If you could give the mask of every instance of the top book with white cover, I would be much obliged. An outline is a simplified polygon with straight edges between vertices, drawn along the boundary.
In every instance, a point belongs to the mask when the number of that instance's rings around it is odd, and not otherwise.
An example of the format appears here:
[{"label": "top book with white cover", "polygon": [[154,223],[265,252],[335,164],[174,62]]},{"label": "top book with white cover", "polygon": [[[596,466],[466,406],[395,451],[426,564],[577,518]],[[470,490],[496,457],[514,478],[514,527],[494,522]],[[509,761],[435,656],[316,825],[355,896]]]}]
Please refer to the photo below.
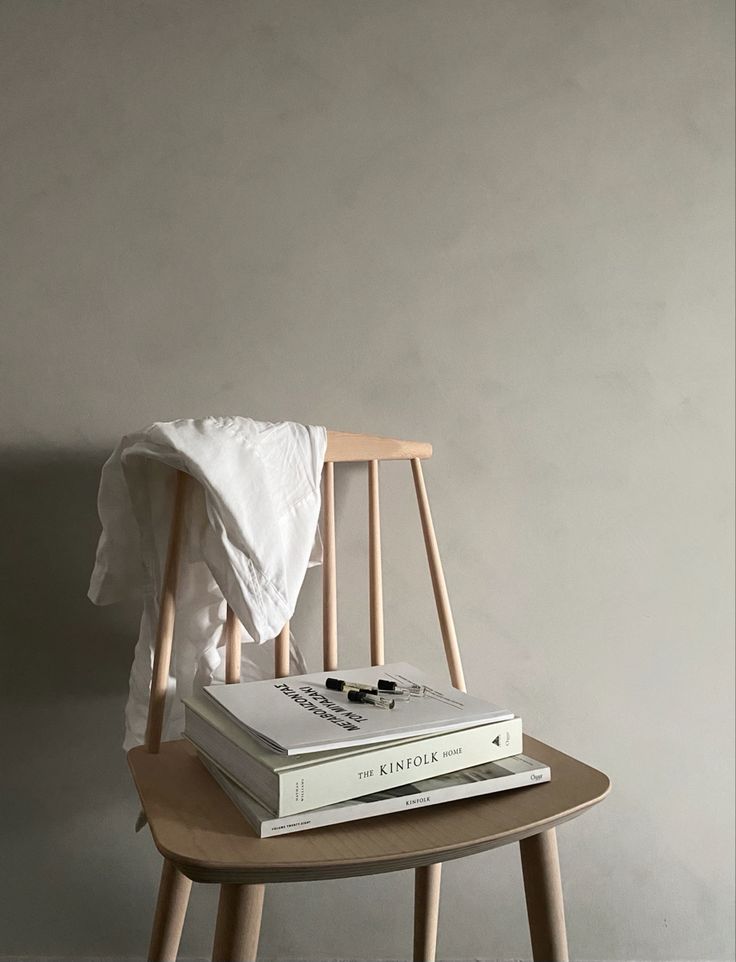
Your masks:
[{"label": "top book with white cover", "polygon": [[[384,666],[316,673],[242,684],[206,686],[203,690],[239,724],[271,749],[287,755],[297,755],[408,739],[434,733],[450,732],[513,718],[513,713],[448,686],[437,686],[420,670],[405,662]],[[375,686],[380,678],[394,681],[400,686],[423,686],[424,696],[395,701],[394,709],[386,710],[373,705],[350,702],[343,693],[328,689],[324,683],[328,677],[338,677],[344,681]]]}]

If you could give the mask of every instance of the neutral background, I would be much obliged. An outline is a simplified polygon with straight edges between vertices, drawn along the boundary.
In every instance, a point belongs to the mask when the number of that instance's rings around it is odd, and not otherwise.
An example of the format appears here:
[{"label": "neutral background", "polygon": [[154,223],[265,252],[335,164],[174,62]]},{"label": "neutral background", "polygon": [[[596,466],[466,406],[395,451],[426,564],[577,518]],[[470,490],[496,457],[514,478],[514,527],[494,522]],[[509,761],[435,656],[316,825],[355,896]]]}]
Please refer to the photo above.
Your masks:
[{"label": "neutral background", "polygon": [[[148,836],[132,834],[137,804],[120,748],[122,713],[136,628],[137,608],[95,609],[84,599],[98,531],[94,502],[100,465],[121,434],[157,419],[231,413],[432,440],[437,453],[426,472],[471,688],[517,709],[531,732],[611,773],[615,791],[604,805],[559,831],[572,956],[576,959],[727,959],[733,957],[732,626],[733,17],[732,2],[521,0],[219,2],[22,2],[0,4],[2,135],[2,491],[3,737],[0,956],[143,957],[160,863]],[[407,958],[411,936],[411,873],[270,889],[261,942],[263,958]],[[513,847],[446,866],[439,945],[442,959],[528,958],[518,853]],[[439,668],[441,653],[407,466],[384,468],[388,653]],[[338,477],[341,633],[346,662],[359,665],[367,651],[365,477],[351,468]],[[194,893],[182,948],[185,957],[209,953],[216,892],[199,886]],[[311,573],[294,630],[316,668],[319,650],[318,577]]]}]

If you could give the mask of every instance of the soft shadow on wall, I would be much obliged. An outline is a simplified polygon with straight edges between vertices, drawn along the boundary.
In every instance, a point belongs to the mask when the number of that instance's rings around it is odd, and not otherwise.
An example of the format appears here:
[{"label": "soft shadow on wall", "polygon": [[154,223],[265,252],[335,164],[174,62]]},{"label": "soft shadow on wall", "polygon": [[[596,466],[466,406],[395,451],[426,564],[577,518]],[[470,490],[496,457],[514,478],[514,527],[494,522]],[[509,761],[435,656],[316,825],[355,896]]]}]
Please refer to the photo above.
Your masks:
[{"label": "soft shadow on wall", "polygon": [[[85,597],[100,528],[95,506],[100,470],[109,452],[4,450],[0,472],[0,567],[5,670],[0,675],[0,738],[11,776],[0,799],[5,872],[0,891],[5,916],[15,919],[14,932],[24,934],[23,945],[3,944],[2,953],[49,955],[82,932],[91,953],[130,935],[131,927],[146,929],[149,922],[125,910],[135,896],[120,860],[134,857],[132,822],[130,836],[118,838],[113,826],[134,817],[135,801],[121,748],[123,706],[139,614],[136,604],[96,608]],[[152,890],[146,858],[137,864],[140,885]]]},{"label": "soft shadow on wall", "polygon": [[110,452],[27,452],[15,450],[3,453],[0,475],[0,521],[4,535],[0,547],[0,571],[4,591],[3,615],[7,636],[22,642],[22,655],[14,669],[0,680],[3,699],[20,698],[39,707],[63,693],[66,697],[118,694],[129,669],[131,630],[135,630],[137,614],[134,606],[95,609],[86,597],[100,527],[95,504],[101,468]]}]

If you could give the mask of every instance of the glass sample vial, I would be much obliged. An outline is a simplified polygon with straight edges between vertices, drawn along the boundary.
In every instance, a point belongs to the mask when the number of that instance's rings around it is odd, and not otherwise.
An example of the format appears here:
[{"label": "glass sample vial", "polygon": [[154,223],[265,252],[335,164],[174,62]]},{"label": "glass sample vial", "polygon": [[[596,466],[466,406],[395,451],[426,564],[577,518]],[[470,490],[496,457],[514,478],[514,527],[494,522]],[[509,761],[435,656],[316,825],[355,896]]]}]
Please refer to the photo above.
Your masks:
[{"label": "glass sample vial", "polygon": [[370,704],[383,709],[393,709],[395,706],[395,701],[381,695],[370,693],[364,690],[349,690],[347,693],[348,700],[357,703]]}]

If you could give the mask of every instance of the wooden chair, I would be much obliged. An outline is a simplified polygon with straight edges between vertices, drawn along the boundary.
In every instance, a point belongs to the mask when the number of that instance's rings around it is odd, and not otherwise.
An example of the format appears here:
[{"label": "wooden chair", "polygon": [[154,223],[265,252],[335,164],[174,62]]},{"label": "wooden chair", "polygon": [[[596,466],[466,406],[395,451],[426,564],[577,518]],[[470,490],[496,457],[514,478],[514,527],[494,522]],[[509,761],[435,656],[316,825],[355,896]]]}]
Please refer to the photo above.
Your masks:
[{"label": "wooden chair", "polygon": [[[186,741],[161,742],[164,702],[172,645],[180,538],[184,523],[187,476],[179,473],[158,626],[145,745],[130,750],[129,763],[156,846],[164,860],[148,958],[157,962],[176,958],[192,881],[221,885],[212,959],[216,962],[235,962],[256,958],[265,884],[316,879],[333,879],[411,869],[415,870],[414,960],[434,960],[439,908],[441,863],[519,841],[533,957],[537,962],[568,959],[555,826],[576,816],[605,797],[610,787],[605,775],[527,736],[523,750],[552,767],[552,782],[532,788],[268,839],[259,839],[207,772]],[[323,478],[323,658],[325,671],[338,667],[334,485],[334,462],[368,462],[370,627],[371,664],[384,664],[379,493],[379,461],[410,460],[445,653],[453,687],[466,690],[460,656],[420,461],[432,455],[430,444],[329,431]],[[229,608],[226,626],[226,678],[229,683],[239,682],[240,626]],[[289,627],[287,623],[275,643],[275,677],[289,673]]]}]

